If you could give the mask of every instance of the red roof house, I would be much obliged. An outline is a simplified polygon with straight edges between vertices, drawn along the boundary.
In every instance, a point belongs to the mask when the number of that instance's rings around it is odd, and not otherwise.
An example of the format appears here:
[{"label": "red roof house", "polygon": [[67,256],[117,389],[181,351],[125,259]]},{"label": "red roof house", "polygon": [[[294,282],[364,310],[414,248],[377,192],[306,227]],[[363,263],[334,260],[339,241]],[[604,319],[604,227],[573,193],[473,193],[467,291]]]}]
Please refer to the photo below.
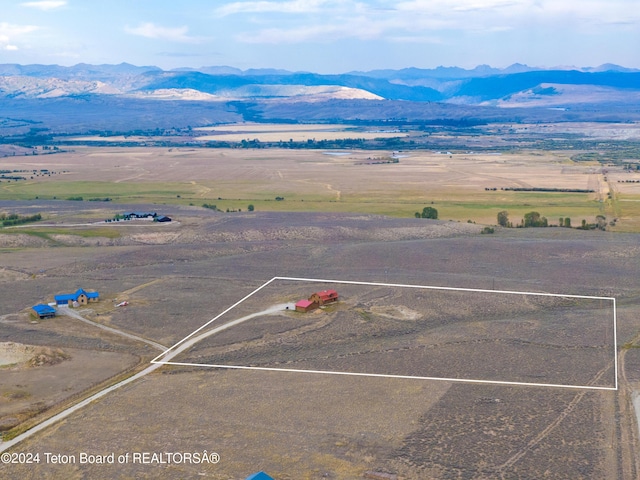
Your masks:
[{"label": "red roof house", "polygon": [[309,300],[316,303],[320,305],[324,305],[329,303],[338,302],[338,295],[337,291],[333,290],[325,290],[312,294],[309,298]]}]

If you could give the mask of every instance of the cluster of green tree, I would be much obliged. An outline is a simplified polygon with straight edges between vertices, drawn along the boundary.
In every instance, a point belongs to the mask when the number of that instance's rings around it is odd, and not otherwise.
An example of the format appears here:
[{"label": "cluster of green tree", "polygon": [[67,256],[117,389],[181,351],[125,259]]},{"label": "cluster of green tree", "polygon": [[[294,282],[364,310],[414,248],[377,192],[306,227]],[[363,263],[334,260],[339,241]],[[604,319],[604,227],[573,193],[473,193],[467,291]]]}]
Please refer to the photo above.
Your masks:
[{"label": "cluster of green tree", "polygon": [[[516,228],[543,227],[548,227],[549,225],[548,221],[546,217],[542,217],[538,212],[534,211],[525,214],[523,218],[520,223],[516,224]],[[514,225],[509,219],[508,215],[508,211],[500,211],[497,215],[497,222],[499,226],[512,228]]]},{"label": "cluster of green tree", "polygon": [[[329,150],[333,149],[394,150],[444,150],[459,153],[469,152],[468,145],[463,143],[443,145],[439,143],[430,141],[428,137],[395,137],[383,138],[377,137],[373,139],[354,138],[336,139],[326,139],[320,140],[310,139],[303,141],[284,140],[275,142],[261,141],[257,139],[235,142],[223,141],[189,142],[181,143],[180,145],[195,148],[256,148],[265,149],[272,148]],[[176,146],[176,142],[153,140],[133,140],[126,142],[119,142],[77,141],[65,140],[64,145],[84,145],[89,143],[93,146],[132,146],[141,145],[161,147],[169,147]],[[488,147],[474,146],[474,152],[489,151],[493,153],[500,151],[507,151],[512,147],[506,146],[502,147],[494,146]]]},{"label": "cluster of green tree", "polygon": [[34,222],[41,220],[41,214],[36,214],[29,216],[22,216],[22,217],[17,214],[11,214],[7,215],[3,213],[0,216],[0,221],[2,221],[2,226],[10,226]]},{"label": "cluster of green tree", "polygon": [[83,197],[81,196],[71,196],[73,197],[68,197],[67,200],[72,201],[83,201]]},{"label": "cluster of green tree", "polygon": [[[581,226],[575,228],[583,230],[594,230],[596,229],[604,231],[606,230],[607,220],[606,222],[606,217],[602,215],[597,215],[595,223],[588,223],[584,218],[582,221]],[[615,225],[615,220],[610,224]]]},{"label": "cluster of green tree", "polygon": [[[519,228],[540,227],[545,227],[556,226],[566,228],[572,228],[571,218],[567,217],[560,217],[557,225],[550,224],[546,218],[541,216],[538,212],[532,211],[533,212],[526,213],[520,223],[515,226]],[[589,230],[597,229],[605,231],[607,223],[606,217],[602,215],[597,215],[595,223],[588,223],[583,218],[581,226],[576,229]],[[497,214],[497,221],[499,226],[506,227],[513,227],[513,223],[509,221],[508,212],[506,211],[502,211]],[[610,225],[615,225],[615,220],[610,223]]]},{"label": "cluster of green tree", "polygon": [[[640,155],[640,142],[627,140],[626,141],[617,141],[608,143],[604,148],[602,144],[598,142],[592,142],[578,141],[575,145],[575,149],[588,150],[597,150],[578,154],[572,156],[570,160],[577,161],[596,161],[602,164],[613,164],[626,166],[630,170],[629,158],[638,158]],[[640,170],[640,165],[635,165],[635,170]]]},{"label": "cluster of green tree", "polygon": [[[359,148],[365,148],[368,144],[366,139],[362,138],[346,138],[344,139],[323,139],[321,140],[309,139],[305,141],[293,141],[293,140],[277,142],[271,142],[263,144],[262,147],[271,147],[295,149],[336,149]],[[246,148],[243,144],[242,148]]]},{"label": "cluster of green tree", "polygon": [[538,212],[533,211],[525,214],[521,225],[525,228],[536,227],[548,227],[548,222],[546,217],[542,217]]},{"label": "cluster of green tree", "polygon": [[562,218],[562,216],[559,220],[558,226],[567,228],[571,228],[571,219],[568,217]]},{"label": "cluster of green tree", "polygon": [[203,208],[212,209],[210,210],[218,211],[217,205],[213,204],[208,204],[206,203],[202,205]]},{"label": "cluster of green tree", "polygon": [[415,218],[419,218],[436,219],[438,218],[438,210],[432,207],[424,207],[422,212],[415,212]]},{"label": "cluster of green tree", "polygon": [[90,201],[95,202],[99,201],[108,202],[112,201],[112,198],[108,197],[104,197],[106,198],[92,198],[87,201]]},{"label": "cluster of green tree", "polygon": [[[304,141],[292,141],[294,140],[272,142],[262,141],[258,139],[246,139],[239,142],[217,141],[211,141],[204,144],[189,144],[189,146],[196,147],[219,148],[253,148],[260,149],[269,148],[304,149],[324,150],[337,149],[395,149],[395,147],[409,148],[416,143],[412,140],[408,141],[400,137],[392,137],[388,138],[381,138],[369,139],[359,138],[325,139],[318,140],[312,139],[308,139]],[[163,146],[157,142],[152,143],[146,142],[147,145]],[[112,142],[111,145],[117,145]]]},{"label": "cluster of green tree", "polygon": [[117,214],[111,219],[110,219],[105,220],[105,222],[109,223],[111,222],[130,221],[135,217],[120,215],[122,214]]},{"label": "cluster of green tree", "polygon": [[30,127],[30,131],[28,133],[9,136],[0,135],[0,143],[7,144],[12,144],[28,148],[34,148],[33,145],[41,145],[53,143],[53,136],[49,133],[45,133],[49,129],[38,127]]},{"label": "cluster of green tree", "polygon": [[265,145],[261,143],[259,139],[247,140],[243,139],[240,143],[241,148],[265,148]]},{"label": "cluster of green tree", "polygon": [[502,211],[497,214],[497,219],[498,225],[502,226],[503,227],[512,227],[512,223],[509,220],[507,211]]},{"label": "cluster of green tree", "polygon": [[17,181],[22,180],[26,180],[26,177],[20,176],[14,176],[4,175],[0,175],[0,181],[2,180],[6,180],[10,181],[12,180]]},{"label": "cluster of green tree", "polygon": [[109,223],[112,222],[118,222],[122,220],[130,220],[130,217],[126,217],[118,213],[116,214],[115,214],[113,218],[105,220],[105,222]]},{"label": "cluster of green tree", "polygon": [[399,163],[399,159],[394,157],[379,157],[371,158],[369,157],[366,161],[360,162],[355,163],[355,165],[368,165],[389,164],[395,164]]}]

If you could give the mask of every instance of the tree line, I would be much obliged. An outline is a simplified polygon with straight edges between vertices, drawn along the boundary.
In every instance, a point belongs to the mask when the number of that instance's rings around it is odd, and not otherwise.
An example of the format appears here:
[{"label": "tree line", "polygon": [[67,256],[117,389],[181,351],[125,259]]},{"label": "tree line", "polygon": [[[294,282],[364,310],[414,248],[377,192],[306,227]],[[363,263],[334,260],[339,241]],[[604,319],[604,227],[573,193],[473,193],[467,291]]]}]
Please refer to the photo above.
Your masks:
[{"label": "tree line", "polygon": [[[509,228],[554,227],[572,228],[571,217],[560,217],[557,224],[551,224],[546,217],[541,216],[539,212],[534,211],[526,213],[521,221],[514,225],[509,219],[508,211],[500,211],[497,215],[497,222],[500,226]],[[602,231],[606,230],[607,222],[606,217],[602,215],[597,215],[595,223],[590,223],[583,219],[580,226],[575,227],[576,229],[587,230],[592,230],[597,229]],[[609,222],[610,227],[615,225],[615,220]]]},{"label": "tree line", "polygon": [[29,216],[20,216],[17,214],[9,214],[9,215],[2,213],[0,216],[0,221],[2,222],[2,226],[11,226],[34,222],[38,221],[42,218],[40,213]]}]

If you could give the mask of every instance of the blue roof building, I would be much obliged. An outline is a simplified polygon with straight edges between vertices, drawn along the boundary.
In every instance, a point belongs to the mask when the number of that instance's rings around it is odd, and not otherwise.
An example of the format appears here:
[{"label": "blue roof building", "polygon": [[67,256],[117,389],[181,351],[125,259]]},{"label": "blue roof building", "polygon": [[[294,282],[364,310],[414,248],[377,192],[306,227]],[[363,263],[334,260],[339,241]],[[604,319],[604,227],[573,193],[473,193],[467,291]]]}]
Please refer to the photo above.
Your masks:
[{"label": "blue roof building", "polygon": [[57,305],[73,305],[74,301],[81,305],[85,305],[89,302],[93,302],[98,301],[99,297],[99,292],[88,292],[82,289],[78,289],[75,293],[69,294],[65,294],[57,295],[54,297]]},{"label": "blue roof building", "polygon": [[56,316],[56,309],[51,306],[43,304],[39,304],[32,307],[32,309],[40,319],[47,318],[52,318]]},{"label": "blue roof building", "polygon": [[265,473],[265,472],[261,471],[251,475],[244,480],[275,480],[270,476]]}]

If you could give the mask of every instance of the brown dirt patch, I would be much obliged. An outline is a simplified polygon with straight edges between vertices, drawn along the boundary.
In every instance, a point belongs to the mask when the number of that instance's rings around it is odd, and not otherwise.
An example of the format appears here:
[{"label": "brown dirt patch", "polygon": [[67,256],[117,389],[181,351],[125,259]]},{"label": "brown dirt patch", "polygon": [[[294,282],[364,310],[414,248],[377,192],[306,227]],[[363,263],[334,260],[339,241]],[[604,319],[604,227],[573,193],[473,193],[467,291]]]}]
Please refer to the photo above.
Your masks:
[{"label": "brown dirt patch", "polygon": [[11,354],[14,364],[3,367],[0,379],[0,425],[10,428],[33,415],[62,401],[124,370],[138,361],[136,356],[116,353],[84,350],[69,348],[64,349],[4,343],[5,359]]}]

